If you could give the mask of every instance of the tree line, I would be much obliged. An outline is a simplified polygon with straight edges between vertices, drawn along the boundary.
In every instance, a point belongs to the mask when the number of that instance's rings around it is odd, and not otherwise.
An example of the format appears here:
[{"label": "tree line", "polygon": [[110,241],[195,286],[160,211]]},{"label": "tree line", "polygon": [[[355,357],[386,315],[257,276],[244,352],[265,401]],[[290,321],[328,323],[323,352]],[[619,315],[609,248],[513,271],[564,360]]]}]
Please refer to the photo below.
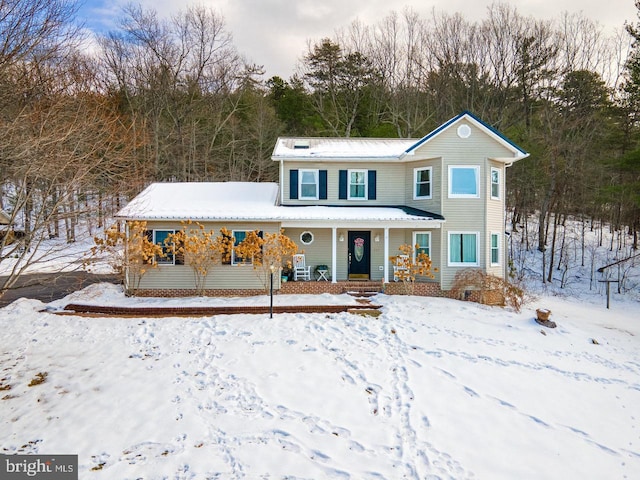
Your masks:
[{"label": "tree line", "polygon": [[639,18],[630,20],[617,34],[607,35],[594,20],[568,12],[551,21],[521,15],[514,6],[495,2],[482,20],[472,21],[459,14],[433,12],[427,18],[409,9],[392,13],[371,25],[356,21],[326,38],[310,40],[293,76],[265,78],[263,67],[247,60],[237,49],[220,11],[192,5],[169,19],[133,3],[123,9],[117,28],[95,40],[97,47],[88,53],[82,31],[74,22],[78,4],[73,0],[0,0],[0,206],[24,232],[26,249],[8,246],[8,235],[0,241],[0,261],[8,256],[31,256],[43,238],[62,237],[73,243],[79,219],[87,221],[90,229],[103,226],[103,221],[151,181],[278,181],[277,166],[269,158],[278,135],[388,137],[419,138],[458,113],[468,109],[530,152],[532,156],[508,169],[508,204],[515,229],[534,214],[539,220],[539,234],[533,245],[544,252],[554,237],[554,223],[572,216],[588,222],[604,222],[630,234],[637,249],[640,221],[640,1],[636,0]]}]

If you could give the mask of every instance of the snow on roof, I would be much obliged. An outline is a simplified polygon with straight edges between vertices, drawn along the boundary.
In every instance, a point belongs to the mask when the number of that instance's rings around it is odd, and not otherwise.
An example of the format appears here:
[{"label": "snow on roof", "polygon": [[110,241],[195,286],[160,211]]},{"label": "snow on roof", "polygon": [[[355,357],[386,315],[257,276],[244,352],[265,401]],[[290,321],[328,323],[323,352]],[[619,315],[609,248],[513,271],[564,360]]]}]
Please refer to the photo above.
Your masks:
[{"label": "snow on roof", "polygon": [[116,216],[133,219],[190,219],[241,218],[255,218],[266,208],[272,207],[277,204],[279,187],[276,183],[261,182],[257,183],[247,182],[189,182],[185,183],[153,183],[137,196],[126,206],[118,212]]},{"label": "snow on roof", "polygon": [[400,160],[408,154],[412,154],[417,148],[427,143],[458,122],[465,121],[473,124],[499,143],[511,151],[515,160],[527,157],[529,154],[497,130],[468,111],[464,111],[438,127],[420,139],[395,139],[365,138],[361,137],[353,138],[330,138],[326,137],[306,138],[281,137],[277,141],[272,154],[272,160],[279,160],[284,159],[307,160],[316,159],[320,160],[335,159],[367,159]]},{"label": "snow on roof", "polygon": [[325,220],[333,222],[340,221],[372,221],[376,222],[391,221],[423,221],[444,220],[441,216],[420,210],[389,206],[369,207],[334,206],[279,206],[274,211],[274,218],[283,222],[300,220],[303,221],[320,221]]},{"label": "snow on roof", "polygon": [[278,185],[274,183],[226,182],[211,182],[209,183],[154,183],[133,199],[129,204],[119,211],[116,216],[129,219],[154,220],[265,221],[281,222],[312,221],[328,222],[347,221],[369,221],[373,222],[394,221],[443,221],[441,216],[410,208],[381,206],[374,207],[326,206],[278,206]]},{"label": "snow on roof", "polygon": [[277,140],[272,156],[273,159],[288,158],[398,158],[418,140],[414,139],[390,139],[368,138],[296,138],[284,137]]}]

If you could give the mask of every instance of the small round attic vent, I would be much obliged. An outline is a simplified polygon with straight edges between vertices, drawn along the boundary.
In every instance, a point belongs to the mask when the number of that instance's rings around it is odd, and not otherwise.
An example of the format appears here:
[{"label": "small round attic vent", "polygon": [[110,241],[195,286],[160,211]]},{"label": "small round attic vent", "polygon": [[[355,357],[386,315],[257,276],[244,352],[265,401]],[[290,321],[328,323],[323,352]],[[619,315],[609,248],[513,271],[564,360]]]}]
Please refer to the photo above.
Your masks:
[{"label": "small round attic vent", "polygon": [[458,127],[457,131],[457,135],[461,138],[468,138],[471,134],[471,129],[468,124],[463,124]]}]

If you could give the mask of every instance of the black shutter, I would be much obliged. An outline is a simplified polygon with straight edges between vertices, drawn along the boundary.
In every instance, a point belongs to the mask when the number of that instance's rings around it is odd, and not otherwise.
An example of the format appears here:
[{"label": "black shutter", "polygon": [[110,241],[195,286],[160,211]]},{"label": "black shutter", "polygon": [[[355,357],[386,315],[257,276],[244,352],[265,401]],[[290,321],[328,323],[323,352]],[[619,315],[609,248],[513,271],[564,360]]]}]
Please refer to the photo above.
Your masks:
[{"label": "black shutter", "polygon": [[[143,234],[146,238],[149,243],[153,245],[153,231],[151,230],[144,230]],[[153,263],[154,258],[148,258],[143,260],[144,263],[149,264]]]},{"label": "black shutter", "polygon": [[225,241],[224,242],[225,247],[229,245],[229,248],[225,248],[221,255],[221,263],[224,265],[231,265],[232,250],[234,242],[234,238],[231,235],[223,234],[222,235]]},{"label": "black shutter", "polygon": [[185,264],[184,255],[184,242],[179,242],[174,245],[175,252],[174,255],[174,264],[177,265],[183,265]]},{"label": "black shutter", "polygon": [[289,184],[290,194],[289,198],[292,199],[298,199],[298,187],[299,189],[298,180],[298,171],[297,169],[293,169],[291,170],[290,171],[290,175]]},{"label": "black shutter", "polygon": [[327,170],[320,170],[319,173],[319,199],[321,200],[325,200],[328,198],[327,191]]},{"label": "black shutter", "polygon": [[339,173],[339,199],[344,200],[348,199],[347,198],[347,190],[348,186],[347,181],[347,170],[340,170]]},{"label": "black shutter", "polygon": [[376,170],[369,170],[368,173],[368,199],[371,200],[375,200],[376,198]]}]

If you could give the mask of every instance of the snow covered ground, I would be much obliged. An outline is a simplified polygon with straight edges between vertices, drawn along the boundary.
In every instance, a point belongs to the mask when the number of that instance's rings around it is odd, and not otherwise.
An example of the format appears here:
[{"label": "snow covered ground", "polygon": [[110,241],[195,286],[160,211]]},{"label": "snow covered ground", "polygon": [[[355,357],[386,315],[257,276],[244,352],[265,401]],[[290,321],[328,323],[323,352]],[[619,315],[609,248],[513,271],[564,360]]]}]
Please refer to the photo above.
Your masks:
[{"label": "snow covered ground", "polygon": [[[605,309],[604,285],[590,280],[592,270],[628,255],[591,244],[587,267],[568,266],[563,284],[541,284],[539,251],[519,251],[516,263],[536,297],[520,312],[445,299],[379,295],[372,300],[383,307],[378,318],[347,314],[291,314],[218,316],[195,318],[105,318],[57,315],[70,302],[103,305],[267,305],[268,296],[245,298],[142,299],[125,297],[117,285],[97,284],[46,305],[36,300],[20,299],[0,311],[0,453],[79,454],[79,479],[421,479],[640,479],[640,267],[624,265],[625,295],[613,294],[611,309]],[[31,271],[59,271],[82,267],[81,256],[92,246],[89,236],[69,248],[52,242],[47,255]],[[352,304],[354,299],[343,295],[293,296],[275,296],[275,305]],[[550,308],[558,329],[546,329],[534,321],[536,307]],[[109,272],[107,262],[93,265],[93,272]],[[0,275],[12,267],[11,258],[1,263]]]},{"label": "snow covered ground", "polygon": [[[467,479],[631,479],[640,477],[640,303],[617,298],[609,311],[599,296],[592,303],[553,296],[540,297],[520,313],[445,299],[378,295],[373,301],[384,306],[378,319],[349,314],[236,315],[195,318],[104,318],[57,315],[53,312],[69,301],[102,304],[128,304],[118,286],[100,284],[49,305],[34,300],[20,299],[0,311],[0,453],[78,453],[81,479]],[[276,297],[283,303],[351,303],[348,297],[326,295],[317,297]],[[534,322],[534,308],[548,307],[559,328],[547,329]],[[267,297],[245,299],[246,304],[263,303]]]}]

